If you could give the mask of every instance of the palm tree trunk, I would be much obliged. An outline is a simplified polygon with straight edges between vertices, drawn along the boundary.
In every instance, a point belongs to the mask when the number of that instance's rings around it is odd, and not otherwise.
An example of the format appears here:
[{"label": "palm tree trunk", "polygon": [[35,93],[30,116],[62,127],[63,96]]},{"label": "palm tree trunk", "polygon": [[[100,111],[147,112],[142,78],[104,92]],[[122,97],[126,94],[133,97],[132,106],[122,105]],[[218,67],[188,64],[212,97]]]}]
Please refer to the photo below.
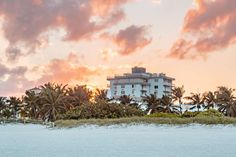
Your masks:
[{"label": "palm tree trunk", "polygon": [[179,98],[179,104],[180,110],[180,114],[182,114],[182,102]]}]

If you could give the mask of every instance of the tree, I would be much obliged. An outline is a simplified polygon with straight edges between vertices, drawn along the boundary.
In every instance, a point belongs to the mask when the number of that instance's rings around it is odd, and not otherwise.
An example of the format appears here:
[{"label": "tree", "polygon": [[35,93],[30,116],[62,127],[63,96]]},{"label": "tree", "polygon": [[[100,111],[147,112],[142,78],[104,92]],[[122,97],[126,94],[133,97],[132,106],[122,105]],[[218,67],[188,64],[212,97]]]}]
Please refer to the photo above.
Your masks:
[{"label": "tree", "polygon": [[109,101],[109,97],[108,99],[107,94],[108,91],[105,89],[96,89],[95,95],[94,98],[95,102],[102,101],[100,100]]},{"label": "tree", "polygon": [[86,102],[89,102],[91,99],[93,95],[92,91],[89,90],[86,86],[87,85],[81,85],[83,86],[78,85],[73,88],[69,88],[68,91],[68,99],[70,104],[74,107],[80,106],[81,105]]},{"label": "tree", "polygon": [[147,109],[145,110],[149,113],[147,114],[150,114],[160,111],[160,99],[158,99],[156,95],[152,94],[143,96],[142,97],[143,102],[147,104]]},{"label": "tree", "polygon": [[21,98],[14,97],[10,97],[10,99],[6,101],[8,103],[11,114],[13,118],[17,118],[18,111],[20,111],[20,104],[23,102],[19,99]]},{"label": "tree", "polygon": [[2,116],[3,112],[6,107],[6,97],[0,97],[0,116]]},{"label": "tree", "polygon": [[29,113],[28,114],[29,117],[36,119],[38,118],[39,113],[41,105],[40,103],[40,99],[39,95],[32,91],[26,91],[25,96],[24,95],[23,100],[26,105],[27,106],[25,106]]},{"label": "tree", "polygon": [[200,93],[191,93],[191,96],[188,96],[184,98],[190,101],[191,102],[187,103],[193,106],[189,109],[191,110],[195,109],[196,107],[198,112],[199,111],[204,103],[204,100]]},{"label": "tree", "polygon": [[118,100],[119,100],[121,104],[126,105],[130,105],[132,102],[133,100],[134,102],[133,98],[130,98],[132,97],[125,95],[123,95],[119,97]]},{"label": "tree", "polygon": [[203,94],[203,98],[204,106],[202,106],[206,109],[208,109],[212,108],[212,110],[215,106],[216,102],[216,96],[213,92],[209,91],[210,92],[207,92]]},{"label": "tree", "polygon": [[216,98],[217,104],[219,108],[218,110],[227,116],[236,117],[236,102],[235,98],[236,99],[233,93],[236,90],[234,89],[225,87],[222,86],[217,88],[219,89],[214,93],[216,94]]},{"label": "tree", "polygon": [[179,113],[179,106],[173,104],[173,101],[171,97],[167,96],[164,95],[160,100],[161,108],[161,112],[168,113]]},{"label": "tree", "polygon": [[179,105],[180,112],[182,115],[182,103],[183,105],[182,99],[185,92],[184,87],[185,86],[180,86],[182,87],[174,87],[172,90],[172,98],[174,102],[177,101],[178,101]]},{"label": "tree", "polygon": [[42,90],[40,97],[42,105],[41,113],[44,120],[53,121],[54,121],[57,119],[58,115],[66,112],[68,108],[67,103],[68,98],[67,95],[66,85],[61,85],[48,83],[43,86],[41,86]]}]

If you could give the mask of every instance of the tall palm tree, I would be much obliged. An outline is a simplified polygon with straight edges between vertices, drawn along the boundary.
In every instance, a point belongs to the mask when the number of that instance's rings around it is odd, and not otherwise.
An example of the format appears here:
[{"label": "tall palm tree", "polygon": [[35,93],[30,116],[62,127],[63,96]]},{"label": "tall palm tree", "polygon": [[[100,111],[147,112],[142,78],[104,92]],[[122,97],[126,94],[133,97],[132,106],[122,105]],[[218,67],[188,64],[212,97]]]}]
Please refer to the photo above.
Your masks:
[{"label": "tall palm tree", "polygon": [[150,114],[160,111],[160,101],[159,97],[158,99],[156,95],[152,94],[148,95],[142,96],[142,101],[147,104],[147,110],[146,108],[147,114]]},{"label": "tall palm tree", "polygon": [[221,86],[223,87],[218,87],[218,90],[215,92],[216,96],[217,104],[219,108],[218,110],[223,113],[227,116],[229,116],[236,117],[236,98],[233,93],[236,90],[234,89],[225,87]]},{"label": "tall palm tree", "polygon": [[164,95],[160,100],[161,108],[161,112],[168,113],[179,113],[179,110],[180,106],[174,105],[173,102],[172,98],[168,96],[166,96]]},{"label": "tall palm tree", "polygon": [[210,91],[203,94],[203,96],[204,107],[205,109],[209,109],[212,108],[212,110],[215,106],[216,102],[216,95],[212,92]]},{"label": "tall palm tree", "polygon": [[59,114],[64,113],[66,112],[68,108],[67,103],[67,93],[66,86],[48,83],[47,85],[41,86],[42,90],[40,97],[42,105],[41,113],[44,120],[53,121],[55,121],[57,118]]},{"label": "tall palm tree", "polygon": [[40,99],[39,95],[32,91],[26,91],[25,96],[23,98],[24,104],[25,102],[26,108],[27,108],[29,113],[29,117],[36,119],[38,118],[38,116],[40,109],[41,105],[40,104]]},{"label": "tall palm tree", "polygon": [[74,107],[82,105],[82,104],[90,101],[93,95],[93,92],[86,87],[86,85],[81,85],[83,86],[78,85],[73,88],[69,88],[68,91],[68,97],[70,104],[74,106]]},{"label": "tall palm tree", "polygon": [[2,116],[3,111],[6,107],[6,97],[0,97],[0,116]]},{"label": "tall palm tree", "polygon": [[18,111],[20,111],[20,104],[23,102],[19,99],[21,98],[14,97],[10,97],[9,101],[8,99],[7,102],[8,103],[11,113],[11,114],[13,118],[17,118]]},{"label": "tall palm tree", "polygon": [[196,107],[198,112],[199,111],[203,105],[204,104],[204,100],[200,93],[191,93],[191,96],[188,96],[184,98],[190,101],[188,104],[190,104],[192,107],[189,109],[191,110],[195,109]]},{"label": "tall palm tree", "polygon": [[177,101],[178,101],[179,105],[180,112],[182,115],[182,107],[183,101],[182,100],[185,92],[184,87],[185,86],[180,86],[182,87],[174,87],[172,90],[172,98],[174,102]]}]

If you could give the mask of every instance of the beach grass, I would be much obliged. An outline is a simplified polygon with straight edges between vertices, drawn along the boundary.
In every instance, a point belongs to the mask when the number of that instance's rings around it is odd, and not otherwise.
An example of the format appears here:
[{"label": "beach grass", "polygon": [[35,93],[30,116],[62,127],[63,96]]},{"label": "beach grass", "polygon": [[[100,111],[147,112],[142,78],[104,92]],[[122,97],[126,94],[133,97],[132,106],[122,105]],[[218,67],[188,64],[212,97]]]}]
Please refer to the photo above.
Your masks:
[{"label": "beach grass", "polygon": [[81,126],[86,125],[108,126],[111,125],[128,125],[147,124],[152,124],[157,125],[161,124],[174,125],[183,125],[194,124],[213,125],[217,125],[221,124],[222,125],[226,125],[230,124],[232,125],[236,125],[236,118],[224,117],[213,117],[201,116],[203,117],[183,118],[167,118],[139,117],[122,118],[116,119],[90,119],[70,120],[59,120],[55,122],[55,125],[59,128],[69,128]]},{"label": "beach grass", "polygon": [[16,123],[29,124],[43,124],[45,123],[41,120],[31,119],[18,119],[8,118],[10,119],[4,118],[0,118],[0,124],[6,124],[11,123],[12,124]]}]

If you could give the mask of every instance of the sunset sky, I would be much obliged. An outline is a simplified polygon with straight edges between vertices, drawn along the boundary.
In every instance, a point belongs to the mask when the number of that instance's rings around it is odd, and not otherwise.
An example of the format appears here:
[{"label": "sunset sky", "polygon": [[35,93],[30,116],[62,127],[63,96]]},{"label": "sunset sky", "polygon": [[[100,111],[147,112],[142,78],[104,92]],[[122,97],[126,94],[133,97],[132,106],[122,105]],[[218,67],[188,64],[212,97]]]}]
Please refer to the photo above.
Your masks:
[{"label": "sunset sky", "polygon": [[133,66],[141,66],[146,67],[148,71],[158,73],[163,72],[172,77],[176,78],[175,85],[184,85],[187,92],[202,92],[215,89],[221,85],[236,88],[236,9],[236,0],[230,0],[0,0],[0,96],[21,95],[27,89],[49,82],[55,82],[73,85],[78,84],[87,84],[92,87],[107,88],[107,76],[129,72]]}]

